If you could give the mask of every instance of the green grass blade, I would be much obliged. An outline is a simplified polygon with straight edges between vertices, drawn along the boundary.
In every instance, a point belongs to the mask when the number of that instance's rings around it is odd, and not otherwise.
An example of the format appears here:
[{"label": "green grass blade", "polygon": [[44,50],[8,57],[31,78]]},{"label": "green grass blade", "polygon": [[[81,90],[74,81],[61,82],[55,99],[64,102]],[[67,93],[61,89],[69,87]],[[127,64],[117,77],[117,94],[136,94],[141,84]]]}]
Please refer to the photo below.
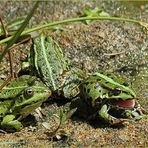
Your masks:
[{"label": "green grass blade", "polygon": [[26,18],[18,30],[10,41],[8,42],[6,47],[3,52],[0,56],[0,64],[2,60],[5,55],[9,50],[12,45],[18,40],[21,34],[24,30],[32,16],[37,7],[38,7],[39,1],[37,1],[34,6],[30,12],[27,16]]}]

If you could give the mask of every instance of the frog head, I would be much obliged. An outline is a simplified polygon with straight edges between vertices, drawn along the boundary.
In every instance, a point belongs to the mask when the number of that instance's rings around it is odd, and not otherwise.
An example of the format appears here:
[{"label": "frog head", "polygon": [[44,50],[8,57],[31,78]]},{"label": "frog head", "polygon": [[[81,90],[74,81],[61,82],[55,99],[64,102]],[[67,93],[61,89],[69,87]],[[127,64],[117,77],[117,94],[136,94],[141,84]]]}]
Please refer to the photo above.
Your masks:
[{"label": "frog head", "polygon": [[18,94],[18,97],[17,95],[13,105],[11,109],[11,111],[22,116],[23,117],[28,116],[26,115],[30,114],[30,112],[34,110],[38,107],[41,106],[42,102],[44,102],[50,95],[51,97],[51,92],[48,87],[43,84],[42,82],[38,81],[34,81],[33,83],[23,90],[22,90],[20,94]]},{"label": "frog head", "polygon": [[6,114],[21,115],[24,117],[26,116],[33,110],[40,106],[42,102],[46,100],[51,94],[51,92],[48,87],[36,78],[37,77],[27,75],[23,75],[16,80],[12,80],[8,85],[3,88],[0,94],[0,101],[1,99],[0,106],[0,117],[4,117]]},{"label": "frog head", "polygon": [[82,83],[81,87],[81,91],[86,101],[90,100],[93,106],[94,105],[98,102],[107,102],[122,101],[131,100],[136,97],[136,95],[134,91],[131,87],[131,86],[126,83],[125,81],[118,78],[115,75],[107,73],[102,74],[100,73],[95,73],[91,75],[85,80],[84,79],[84,83]]},{"label": "frog head", "polygon": [[36,77],[27,75],[23,75],[16,80],[12,80],[8,85],[3,88],[0,94],[0,115],[1,119],[0,123],[1,127],[7,131],[18,131],[22,129],[22,125],[20,121],[19,120],[25,117],[42,104],[42,102],[46,100],[51,94],[51,92],[48,87],[44,85],[41,81],[39,81]]},{"label": "frog head", "polygon": [[113,74],[107,73],[99,73],[97,72],[91,75],[85,80],[84,81],[80,87],[81,96],[85,101],[88,104],[92,107],[97,109],[98,110],[99,116],[108,121],[112,120],[113,118],[108,112],[112,109],[117,109],[115,110],[121,109],[125,110],[134,108],[135,104],[135,99],[136,95],[134,91],[131,86],[127,84],[124,80],[119,79],[118,77]]}]

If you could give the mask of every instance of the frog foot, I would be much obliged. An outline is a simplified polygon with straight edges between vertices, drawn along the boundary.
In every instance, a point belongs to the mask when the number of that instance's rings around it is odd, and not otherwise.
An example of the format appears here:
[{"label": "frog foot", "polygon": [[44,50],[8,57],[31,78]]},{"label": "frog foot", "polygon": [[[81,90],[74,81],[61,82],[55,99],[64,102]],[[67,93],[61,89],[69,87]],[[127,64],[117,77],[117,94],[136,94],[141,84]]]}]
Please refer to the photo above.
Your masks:
[{"label": "frog foot", "polygon": [[132,109],[134,110],[127,110],[124,112],[125,116],[130,117],[130,119],[134,120],[133,121],[142,119],[143,118],[148,118],[148,114],[147,110],[145,110],[137,101],[136,104],[134,108]]},{"label": "frog foot", "polygon": [[14,115],[6,115],[3,119],[3,121],[1,123],[2,128],[5,129],[5,130],[10,132],[17,131],[21,130],[23,126],[22,126],[21,122],[17,121],[19,120],[15,120],[14,121],[15,117]]},{"label": "frog foot", "polygon": [[108,113],[109,109],[106,104],[102,106],[98,113],[100,118],[104,120],[106,122],[111,124],[112,125],[119,125],[123,124],[123,123],[128,121],[128,119],[118,118],[116,118],[112,116]]},{"label": "frog foot", "polygon": [[[136,121],[142,119],[142,118],[148,118],[148,114],[146,112],[143,112],[143,110],[140,108],[139,109],[134,109],[134,110],[128,110],[125,112],[126,115],[130,116],[131,119],[132,119],[132,121]],[[145,110],[144,111],[145,111]]]},{"label": "frog foot", "polygon": [[136,104],[135,111],[139,113],[139,115],[145,115],[143,114],[147,115],[146,114],[148,115],[148,111],[141,106],[137,101]]}]

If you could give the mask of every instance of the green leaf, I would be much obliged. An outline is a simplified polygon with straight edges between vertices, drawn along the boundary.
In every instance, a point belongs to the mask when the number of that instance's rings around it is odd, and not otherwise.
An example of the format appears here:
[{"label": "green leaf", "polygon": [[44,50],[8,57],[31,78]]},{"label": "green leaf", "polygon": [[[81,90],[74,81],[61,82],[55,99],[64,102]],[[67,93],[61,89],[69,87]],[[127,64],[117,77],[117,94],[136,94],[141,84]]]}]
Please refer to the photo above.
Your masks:
[{"label": "green leaf", "polygon": [[[10,35],[14,34],[19,28],[22,23],[24,22],[25,18],[26,17],[22,17],[18,18],[10,22],[5,25],[9,34]],[[3,30],[2,25],[0,25],[0,34],[1,36],[4,35],[4,31]]]},{"label": "green leaf", "polygon": [[[83,9],[83,16],[86,17],[92,17],[105,16],[109,16],[109,14],[108,13],[103,11],[104,10],[97,8],[99,7],[97,7],[93,9],[87,8]],[[85,21],[88,25],[92,20],[85,20]]]},{"label": "green leaf", "polygon": [[70,110],[67,114],[67,119],[68,119],[76,112],[77,108],[74,108]]},{"label": "green leaf", "polygon": [[72,109],[68,111],[65,111],[64,113],[63,108],[60,108],[60,117],[59,115],[61,124],[63,124],[76,112],[77,108]]},{"label": "green leaf", "polygon": [[61,124],[65,123],[65,122],[67,119],[66,113],[64,113],[63,108],[60,108],[60,117],[59,115]]},{"label": "green leaf", "polygon": [[85,16],[98,16],[98,13],[99,15],[102,11],[102,10],[96,7],[96,8],[93,9],[87,8],[84,9],[83,12]]},{"label": "green leaf", "polygon": [[[147,24],[146,22],[142,22],[138,20],[126,18],[120,17],[115,17],[107,16],[109,17],[104,16],[106,17],[102,16],[97,16],[99,17],[83,17],[73,18],[62,20],[57,21],[49,23],[47,23],[40,25],[34,27],[29,29],[24,30],[21,35],[25,35],[32,32],[43,29],[44,28],[50,27],[58,25],[67,23],[72,22],[77,22],[89,20],[103,20],[118,21],[124,21],[137,24],[141,25],[147,29]],[[8,37],[4,39],[0,40],[0,44],[6,43],[11,40],[13,36],[9,36],[11,37]]]},{"label": "green leaf", "polygon": [[27,16],[22,16],[24,17],[20,17],[8,23],[7,26],[8,29],[16,29],[17,27],[17,30],[19,26],[20,28],[20,26],[24,21],[26,17]]}]

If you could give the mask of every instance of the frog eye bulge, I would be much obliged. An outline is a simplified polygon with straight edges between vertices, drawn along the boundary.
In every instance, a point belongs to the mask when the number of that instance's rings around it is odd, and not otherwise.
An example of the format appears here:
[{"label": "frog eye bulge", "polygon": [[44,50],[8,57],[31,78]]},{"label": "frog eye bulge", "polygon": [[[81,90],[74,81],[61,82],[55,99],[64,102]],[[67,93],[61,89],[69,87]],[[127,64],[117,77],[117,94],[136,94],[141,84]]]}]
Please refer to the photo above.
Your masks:
[{"label": "frog eye bulge", "polygon": [[33,96],[34,92],[31,88],[25,90],[25,95],[28,96]]}]

